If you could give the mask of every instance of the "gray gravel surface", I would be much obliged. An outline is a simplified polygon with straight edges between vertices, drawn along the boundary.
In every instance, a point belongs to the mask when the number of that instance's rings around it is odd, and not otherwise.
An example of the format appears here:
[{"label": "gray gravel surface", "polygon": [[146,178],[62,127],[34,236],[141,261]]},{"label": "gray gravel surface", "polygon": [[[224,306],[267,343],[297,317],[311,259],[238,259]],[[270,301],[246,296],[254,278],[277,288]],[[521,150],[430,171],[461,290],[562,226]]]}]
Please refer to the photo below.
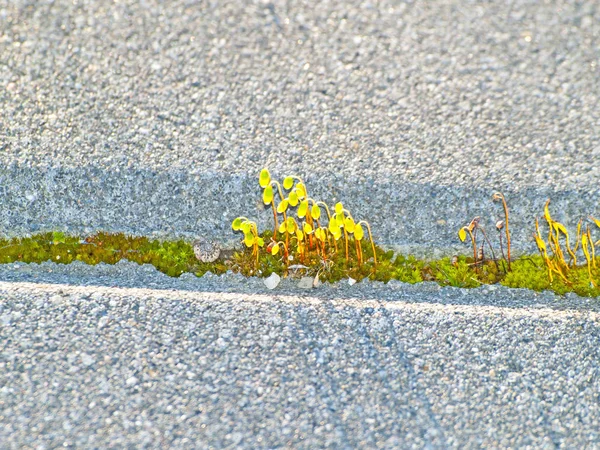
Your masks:
[{"label": "gray gravel surface", "polygon": [[501,213],[489,203],[492,192],[503,189],[512,205],[515,244],[529,251],[533,219],[551,195],[558,218],[572,224],[587,214],[599,214],[600,106],[599,102],[600,10],[595,2],[565,1],[465,2],[461,0],[440,0],[428,2],[356,1],[299,2],[119,1],[0,1],[0,199],[0,233],[15,235],[62,227],[74,232],[97,229],[190,236],[208,235],[226,241],[229,221],[240,214],[256,217],[266,226],[269,214],[260,215],[256,174],[266,165],[279,177],[293,172],[305,177],[313,194],[326,201],[344,200],[357,216],[371,220],[381,243],[432,249],[457,248],[456,229],[478,214],[489,228]]},{"label": "gray gravel surface", "polygon": [[[459,0],[282,2],[0,0],[0,236],[13,236],[52,230],[83,234],[101,230],[192,239],[202,237],[232,244],[231,220],[241,214],[257,219],[261,228],[271,225],[269,213],[260,206],[257,172],[266,165],[278,179],[292,172],[304,177],[313,196],[331,203],[342,199],[356,217],[371,221],[376,241],[427,256],[467,250],[457,243],[456,230],[478,214],[489,228],[503,214],[489,199],[497,189],[506,194],[511,210],[515,251],[532,251],[533,220],[550,196],[555,218],[571,225],[586,214],[600,215],[598,172],[600,165],[600,10],[594,1],[474,2]],[[270,293],[260,281],[235,276],[169,279],[150,268],[124,262],[114,266],[0,265],[0,448],[56,447],[351,448],[599,448],[598,301],[490,287],[467,291],[428,284],[340,284],[303,292],[289,279]]]},{"label": "gray gravel surface", "polygon": [[[289,279],[282,289],[267,293],[260,280],[208,277],[198,280],[203,289],[190,290],[191,280],[180,280],[182,289],[175,289],[166,276],[155,273],[152,287],[144,283],[154,269],[127,263],[87,269],[87,281],[82,265],[68,276],[67,267],[48,264],[1,271],[0,293],[0,439],[3,448],[107,447],[250,448],[600,448],[599,358],[600,316],[596,306],[572,308],[568,299],[522,291],[464,294],[465,290],[429,288],[429,292],[359,283],[351,288],[342,284],[306,292],[292,292]],[[134,276],[144,287],[116,287]],[[15,273],[27,269],[21,280],[15,281]],[[114,285],[105,285],[111,272]],[[222,292],[233,285],[236,292]]]}]

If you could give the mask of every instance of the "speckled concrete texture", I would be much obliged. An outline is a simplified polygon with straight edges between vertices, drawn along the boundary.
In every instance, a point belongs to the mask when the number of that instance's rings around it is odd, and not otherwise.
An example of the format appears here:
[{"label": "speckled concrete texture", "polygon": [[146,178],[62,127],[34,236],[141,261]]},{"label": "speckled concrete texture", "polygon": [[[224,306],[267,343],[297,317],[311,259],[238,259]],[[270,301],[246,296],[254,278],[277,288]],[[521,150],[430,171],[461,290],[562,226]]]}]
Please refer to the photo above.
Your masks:
[{"label": "speckled concrete texture", "polygon": [[0,335],[3,349],[0,361],[0,413],[4,425],[0,430],[3,448],[53,447],[304,448],[597,448],[600,443],[598,357],[599,313],[554,310],[542,307],[510,308],[475,305],[448,305],[367,299],[357,300],[233,293],[223,294],[168,290],[0,282]]},{"label": "speckled concrete texture", "polygon": [[550,195],[561,218],[571,225],[586,214],[599,214],[600,120],[599,10],[593,2],[467,2],[456,0],[425,2],[312,2],[106,1],[0,2],[0,176],[2,189],[1,234],[26,233],[60,227],[75,232],[87,228],[212,237],[226,241],[227,222],[240,213],[257,214],[258,188],[253,182],[260,168],[267,165],[278,178],[294,172],[310,180],[309,187],[325,201],[345,200],[357,216],[369,218],[381,243],[436,248],[455,246],[457,228],[476,215],[492,216],[489,198],[496,189],[507,193],[515,220],[515,244],[529,250],[533,219]]},{"label": "speckled concrete texture", "polygon": [[[241,214],[255,218],[262,229],[270,225],[270,213],[261,206],[257,175],[266,166],[277,179],[292,173],[305,177],[311,195],[332,204],[341,199],[357,218],[370,220],[377,242],[431,256],[463,251],[455,232],[477,215],[489,230],[503,212],[490,196],[501,190],[509,201],[514,252],[532,251],[533,220],[549,197],[554,217],[570,226],[589,214],[600,216],[600,9],[595,1],[380,1],[0,0],[0,236],[14,236],[53,230],[84,234],[102,230],[154,236],[215,239],[230,246],[237,238],[230,228],[231,219]],[[488,286],[471,291],[421,284],[340,283],[302,292],[294,280],[284,279],[275,291],[267,291],[262,281],[234,275],[168,278],[151,267],[122,262],[115,266],[0,264],[0,448],[110,447],[181,448],[600,448],[598,300]]]}]

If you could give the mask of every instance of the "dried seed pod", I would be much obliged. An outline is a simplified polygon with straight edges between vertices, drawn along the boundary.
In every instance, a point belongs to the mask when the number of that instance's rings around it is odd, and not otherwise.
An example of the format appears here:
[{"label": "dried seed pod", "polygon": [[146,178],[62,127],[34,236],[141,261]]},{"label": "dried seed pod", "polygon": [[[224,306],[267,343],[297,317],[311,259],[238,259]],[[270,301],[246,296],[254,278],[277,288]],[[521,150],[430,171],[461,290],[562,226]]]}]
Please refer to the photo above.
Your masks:
[{"label": "dried seed pod", "polygon": [[480,219],[479,215],[478,217],[475,217],[467,227],[468,230],[472,232],[478,225],[480,220]]},{"label": "dried seed pod", "polygon": [[207,263],[213,262],[219,258],[220,252],[220,247],[217,242],[209,241],[205,239],[198,239],[193,244],[193,248],[196,258],[202,262]]},{"label": "dried seed pod", "polygon": [[501,231],[500,230],[504,227],[504,221],[501,220],[496,222],[496,226],[497,230]]},{"label": "dried seed pod", "polygon": [[458,256],[454,255],[451,260],[451,262],[453,266],[457,266],[458,264]]}]

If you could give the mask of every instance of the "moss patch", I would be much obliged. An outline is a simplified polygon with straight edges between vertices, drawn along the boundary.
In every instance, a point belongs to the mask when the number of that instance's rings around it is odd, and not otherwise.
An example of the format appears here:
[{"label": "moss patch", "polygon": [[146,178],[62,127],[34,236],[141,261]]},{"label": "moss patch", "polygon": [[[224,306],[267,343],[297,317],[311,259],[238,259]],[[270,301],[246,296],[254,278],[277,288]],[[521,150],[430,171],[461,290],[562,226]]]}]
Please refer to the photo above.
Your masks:
[{"label": "moss patch", "polygon": [[[475,266],[472,258],[464,256],[452,259],[444,258],[432,261],[419,260],[413,256],[398,255],[375,246],[377,261],[375,266],[371,244],[367,242],[360,242],[364,262],[358,263],[354,241],[350,241],[348,261],[343,250],[332,252],[326,261],[313,252],[305,256],[297,252],[290,254],[291,260],[287,269],[281,254],[273,255],[266,252],[259,253],[258,265],[250,247],[235,253],[226,259],[222,258],[212,263],[202,263],[195,258],[191,244],[184,241],[162,241],[119,234],[100,233],[83,238],[55,232],[8,240],[0,240],[0,263],[11,263],[15,262],[36,263],[51,261],[61,264],[67,264],[77,260],[93,265],[100,263],[114,264],[123,258],[141,264],[151,264],[165,274],[175,277],[187,272],[202,276],[208,271],[219,275],[229,270],[245,275],[266,277],[275,272],[283,276],[319,276],[320,280],[326,282],[336,282],[350,277],[358,281],[365,279],[387,282],[393,279],[409,283],[435,281],[442,285],[469,288],[498,283],[508,287],[531,289],[537,291],[550,290],[562,295],[569,292],[588,297],[600,297],[600,288],[591,286],[586,265],[579,265],[568,271],[566,281],[558,277],[549,282],[547,265],[540,255],[524,256],[512,262],[512,271],[505,271],[506,267],[491,261]],[[600,257],[596,257],[597,268],[592,269],[593,279],[600,279]],[[272,232],[266,231],[260,235],[266,241],[270,240]]]}]

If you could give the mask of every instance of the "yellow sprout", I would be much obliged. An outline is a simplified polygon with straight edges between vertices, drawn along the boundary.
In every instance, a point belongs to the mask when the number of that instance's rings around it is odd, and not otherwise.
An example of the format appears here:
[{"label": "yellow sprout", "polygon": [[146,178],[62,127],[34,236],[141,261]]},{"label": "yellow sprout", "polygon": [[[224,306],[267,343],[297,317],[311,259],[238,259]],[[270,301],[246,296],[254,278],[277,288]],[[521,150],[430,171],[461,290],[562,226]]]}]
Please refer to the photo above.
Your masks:
[{"label": "yellow sprout", "polygon": [[355,224],[354,220],[350,217],[346,217],[344,221],[344,228],[348,231],[346,232],[353,233],[355,230]]},{"label": "yellow sprout", "polygon": [[326,239],[326,234],[324,229],[323,228],[319,228],[315,231],[315,235],[318,240],[322,242],[324,242]]},{"label": "yellow sprout", "polygon": [[232,223],[232,228],[235,232],[236,231],[240,230],[242,225],[242,221],[245,219],[241,217],[239,217],[235,219],[234,220]]},{"label": "yellow sprout", "polygon": [[272,185],[269,185],[264,189],[263,194],[263,201],[265,205],[269,204],[273,201],[274,195],[273,189]]},{"label": "yellow sprout", "polygon": [[291,217],[288,217],[287,221],[286,222],[286,229],[289,234],[290,234],[294,233],[297,227],[296,221]]},{"label": "yellow sprout", "polygon": [[364,236],[364,230],[361,224],[359,223],[358,225],[357,223],[354,229],[354,236],[356,240],[362,240]]},{"label": "yellow sprout", "polygon": [[312,205],[311,211],[311,215],[312,219],[317,220],[320,218],[321,212],[321,211],[318,205],[316,203]]},{"label": "yellow sprout", "polygon": [[266,168],[261,170],[259,177],[259,182],[260,186],[264,189],[270,183],[271,179],[271,177],[269,172]]},{"label": "yellow sprout", "polygon": [[297,194],[298,192],[298,197],[301,199],[307,198],[307,192],[304,183],[300,182],[296,185]]},{"label": "yellow sprout", "polygon": [[303,200],[300,204],[299,208],[298,206],[297,214],[299,218],[303,218],[305,217],[308,210],[309,203],[308,200]]},{"label": "yellow sprout", "polygon": [[277,208],[277,212],[279,213],[283,213],[287,210],[289,203],[289,202],[286,198],[279,203],[279,204]]},{"label": "yellow sprout", "polygon": [[293,177],[289,176],[283,180],[283,185],[284,189],[289,190],[293,185],[294,181]]}]

